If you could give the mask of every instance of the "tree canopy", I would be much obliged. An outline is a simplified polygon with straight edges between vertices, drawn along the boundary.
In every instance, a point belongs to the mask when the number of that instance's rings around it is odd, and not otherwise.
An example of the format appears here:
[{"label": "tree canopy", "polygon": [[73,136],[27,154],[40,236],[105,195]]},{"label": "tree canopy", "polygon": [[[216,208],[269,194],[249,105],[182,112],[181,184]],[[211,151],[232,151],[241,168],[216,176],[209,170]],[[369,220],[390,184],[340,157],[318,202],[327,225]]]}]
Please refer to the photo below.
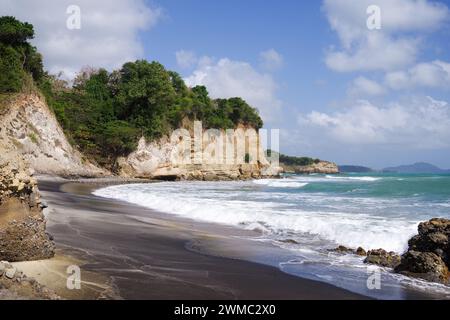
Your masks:
[{"label": "tree canopy", "polygon": [[43,68],[42,57],[37,51],[35,47],[31,45],[28,41],[34,38],[34,33],[33,26],[28,23],[24,23],[19,21],[13,17],[8,16],[0,17],[0,93],[12,93],[21,91],[27,74],[30,74],[35,81],[40,81],[44,73]]}]

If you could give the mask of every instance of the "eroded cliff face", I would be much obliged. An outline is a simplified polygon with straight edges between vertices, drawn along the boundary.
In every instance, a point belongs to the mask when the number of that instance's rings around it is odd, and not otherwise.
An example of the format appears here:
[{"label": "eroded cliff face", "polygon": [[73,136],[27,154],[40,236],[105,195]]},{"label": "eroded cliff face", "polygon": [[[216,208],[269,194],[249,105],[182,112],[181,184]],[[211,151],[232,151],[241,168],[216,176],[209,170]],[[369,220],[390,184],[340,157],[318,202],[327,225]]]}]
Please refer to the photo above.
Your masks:
[{"label": "eroded cliff face", "polygon": [[339,173],[339,169],[337,165],[334,163],[326,161],[320,161],[320,162],[312,164],[313,165],[303,166],[290,166],[281,164],[281,165],[286,173],[312,174],[314,173],[323,174],[335,174]]},{"label": "eroded cliff face", "polygon": [[[271,165],[265,156],[258,139],[249,140],[245,133],[246,127],[242,127],[231,137],[227,137],[224,131],[219,132],[224,135],[212,139],[203,137],[198,145],[194,141],[195,134],[192,129],[173,137],[164,137],[158,141],[148,142],[143,137],[139,142],[137,150],[128,156],[118,159],[118,169],[121,176],[159,179],[166,180],[234,180],[278,176],[281,171],[280,167],[276,165]],[[219,145],[219,149],[215,148],[216,139],[223,139],[223,145]],[[236,145],[244,146],[245,151],[238,153]],[[225,146],[227,142],[232,155],[227,158],[227,150]],[[245,160],[246,153],[249,159]],[[206,131],[201,131],[203,136]],[[220,153],[216,157],[215,152]]]},{"label": "eroded cliff face", "polygon": [[25,164],[20,157],[8,155],[2,155],[0,162],[0,260],[6,260],[11,262],[44,259],[54,256],[54,245],[50,237],[46,232],[46,224],[42,210],[42,206],[36,181],[33,177],[33,172]]},{"label": "eroded cliff face", "polygon": [[44,100],[38,94],[19,94],[0,109],[0,149],[3,154],[14,154],[23,158],[29,166],[38,173],[51,174],[65,176],[84,176],[88,177],[108,174],[108,172],[93,165],[69,144],[63,132],[54,115],[49,109]]}]

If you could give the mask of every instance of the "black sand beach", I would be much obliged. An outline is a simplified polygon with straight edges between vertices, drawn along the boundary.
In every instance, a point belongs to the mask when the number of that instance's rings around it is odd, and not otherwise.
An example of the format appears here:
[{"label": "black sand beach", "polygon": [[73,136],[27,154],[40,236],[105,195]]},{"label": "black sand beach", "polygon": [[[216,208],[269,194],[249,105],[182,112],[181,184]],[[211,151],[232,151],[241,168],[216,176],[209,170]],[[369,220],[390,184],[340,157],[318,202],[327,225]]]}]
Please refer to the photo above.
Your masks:
[{"label": "black sand beach", "polygon": [[[76,183],[44,179],[38,183],[47,206],[48,232],[53,235],[60,254],[67,254],[82,261],[81,276],[88,274],[90,278],[86,285],[91,286],[95,281],[93,275],[98,274],[99,297],[130,299],[364,299],[364,297],[324,283],[300,278],[286,274],[276,268],[237,259],[222,258],[219,251],[213,255],[198,252],[192,248],[208,247],[208,242],[214,243],[213,247],[220,247],[222,235],[227,233],[227,228],[184,220],[125,203],[94,197],[90,192],[102,184],[90,183]],[[241,240],[243,246],[238,250],[251,250],[245,240]],[[91,294],[87,296],[80,295],[76,298],[94,298]]]}]

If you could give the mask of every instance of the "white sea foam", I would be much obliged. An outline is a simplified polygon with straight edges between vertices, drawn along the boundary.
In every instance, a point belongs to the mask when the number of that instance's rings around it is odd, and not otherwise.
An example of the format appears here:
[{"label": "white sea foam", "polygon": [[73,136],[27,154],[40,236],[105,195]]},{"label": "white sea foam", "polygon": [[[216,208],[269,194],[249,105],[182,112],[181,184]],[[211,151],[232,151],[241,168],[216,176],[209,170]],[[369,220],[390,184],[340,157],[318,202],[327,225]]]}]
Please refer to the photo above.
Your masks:
[{"label": "white sea foam", "polygon": [[335,176],[327,175],[326,177],[327,179],[338,180],[358,181],[372,182],[377,181],[383,179],[379,177],[371,177],[367,176],[357,177],[351,177],[347,176],[343,177],[339,176]]},{"label": "white sea foam", "polygon": [[300,182],[296,181],[293,179],[283,179],[279,180],[267,179],[262,179],[260,180],[254,180],[253,182],[254,184],[263,185],[271,187],[284,188],[301,188],[309,184],[306,182]]},{"label": "white sea foam", "polygon": [[[317,235],[323,240],[352,247],[362,246],[367,249],[383,248],[391,251],[401,252],[406,248],[408,239],[417,232],[417,221],[404,218],[389,217],[363,213],[342,211],[346,205],[321,211],[317,209],[329,200],[326,196],[313,196],[303,195],[302,201],[298,201],[298,193],[294,194],[292,200],[288,194],[282,198],[272,197],[272,193],[260,194],[256,189],[249,192],[248,188],[258,188],[254,182],[246,183],[208,183],[187,182],[181,183],[136,184],[109,187],[95,191],[94,195],[121,200],[192,219],[253,229],[258,227],[273,238],[278,234],[286,232],[291,232],[300,238],[309,235]],[[304,208],[300,202],[308,203],[312,201],[308,208]],[[285,181],[287,185],[296,181]],[[279,184],[278,188],[286,187]],[[361,205],[360,201],[357,206]]]}]

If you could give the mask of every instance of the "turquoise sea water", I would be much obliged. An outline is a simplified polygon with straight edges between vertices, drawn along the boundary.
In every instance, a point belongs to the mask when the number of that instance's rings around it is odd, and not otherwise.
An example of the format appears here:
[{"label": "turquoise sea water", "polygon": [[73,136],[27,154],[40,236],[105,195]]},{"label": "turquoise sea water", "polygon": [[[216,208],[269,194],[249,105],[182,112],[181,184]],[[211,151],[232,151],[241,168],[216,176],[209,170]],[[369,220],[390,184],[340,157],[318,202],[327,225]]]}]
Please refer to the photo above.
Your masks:
[{"label": "turquoise sea water", "polygon": [[410,279],[397,275],[386,269],[382,269],[384,288],[376,291],[367,289],[366,282],[368,272],[362,258],[351,255],[341,255],[328,251],[340,244],[354,248],[361,246],[367,250],[381,248],[401,254],[407,247],[407,240],[417,233],[417,226],[419,222],[435,217],[450,217],[450,175],[409,175],[380,173],[376,174],[304,175],[287,175],[277,180],[270,179],[239,182],[170,182],[113,186],[94,192],[99,196],[123,200],[168,213],[196,220],[229,225],[241,228],[261,231],[261,236],[253,239],[282,248],[286,253],[269,259],[271,264],[275,264],[287,272],[327,282],[378,298],[404,298],[410,290],[440,297],[450,296],[449,288]]}]

